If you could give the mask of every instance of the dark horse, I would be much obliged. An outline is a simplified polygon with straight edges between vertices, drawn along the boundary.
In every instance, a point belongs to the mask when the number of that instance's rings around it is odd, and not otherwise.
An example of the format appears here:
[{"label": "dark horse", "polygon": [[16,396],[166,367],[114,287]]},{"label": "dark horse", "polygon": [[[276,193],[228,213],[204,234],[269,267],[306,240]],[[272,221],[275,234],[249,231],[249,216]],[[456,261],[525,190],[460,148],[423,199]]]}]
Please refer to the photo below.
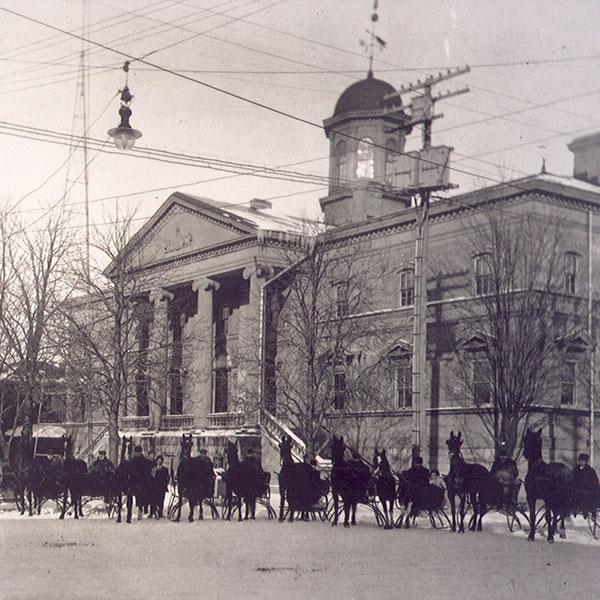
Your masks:
[{"label": "dark horse", "polygon": [[35,513],[41,514],[41,507],[45,500],[51,499],[56,501],[62,512],[63,508],[61,504],[64,496],[64,485],[61,477],[62,473],[62,458],[57,456],[51,459],[47,456],[34,456],[34,448],[32,440],[28,443],[21,439],[21,450],[18,461],[13,470],[15,491],[22,515],[27,510],[30,517]]},{"label": "dark horse", "polygon": [[177,471],[178,500],[176,521],[180,521],[182,503],[187,500],[189,504],[189,522],[193,521],[194,508],[198,504],[199,514],[198,519],[203,520],[202,500],[213,497],[215,474],[212,465],[209,460],[199,456],[191,458],[191,450],[193,446],[192,434],[183,434],[181,441],[181,456]]},{"label": "dark horse", "polygon": [[387,458],[385,449],[380,452],[375,448],[373,463],[372,483],[374,483],[375,491],[383,507],[384,519],[384,529],[392,529],[394,526],[393,512],[397,491],[396,481]]},{"label": "dark horse", "polygon": [[262,471],[260,465],[248,462],[240,462],[238,456],[237,443],[227,442],[225,453],[229,467],[223,475],[223,479],[226,485],[226,493],[224,518],[230,520],[234,506],[237,506],[239,514],[239,521],[243,520],[241,505],[243,500],[246,506],[245,519],[255,518],[256,500],[267,492],[270,474]]},{"label": "dark horse", "polygon": [[280,496],[279,522],[285,521],[285,504],[287,500],[289,515],[289,521],[292,522],[296,511],[303,513],[303,518],[307,518],[307,514],[328,491],[328,485],[326,481],[322,481],[318,471],[309,464],[304,462],[294,462],[291,453],[291,439],[286,436],[279,445],[282,468],[278,475]]},{"label": "dark horse", "polygon": [[[527,427],[523,440],[524,456],[528,462],[528,470],[525,480],[525,488],[529,509],[530,531],[528,540],[533,541],[535,537],[536,523],[536,503],[538,499],[543,500],[545,508],[545,516],[548,529],[547,541],[553,543],[558,521],[564,522],[564,517],[574,508],[571,494],[573,481],[570,470],[563,463],[545,463],[542,458],[542,449],[541,427],[536,433]],[[562,530],[561,537],[565,537]]]},{"label": "dark horse", "polygon": [[480,493],[483,487],[490,482],[490,473],[483,465],[466,462],[461,453],[461,447],[463,443],[460,430],[456,437],[451,430],[450,438],[445,441],[448,447],[450,462],[450,471],[446,477],[447,492],[452,512],[451,532],[456,532],[457,526],[456,495],[460,501],[458,513],[458,531],[464,533],[464,520],[467,498],[471,502],[474,514],[470,528],[474,530],[478,523],[478,529],[481,530],[480,509]]},{"label": "dark horse", "polygon": [[332,470],[331,475],[331,486],[334,504],[332,526],[336,526],[338,521],[338,507],[339,497],[341,497],[344,511],[344,527],[349,527],[350,523],[356,526],[356,509],[358,503],[366,501],[367,491],[371,474],[370,468],[357,455],[350,461],[344,461],[345,445],[342,437],[333,436],[331,447]]},{"label": "dark horse", "polygon": [[82,502],[83,495],[86,487],[87,473],[87,464],[84,460],[75,458],[73,455],[71,436],[63,436],[63,454],[61,466],[60,480],[63,488],[63,496],[62,509],[60,517],[63,520],[68,504],[68,495],[70,494],[74,518],[77,519],[83,515]]}]

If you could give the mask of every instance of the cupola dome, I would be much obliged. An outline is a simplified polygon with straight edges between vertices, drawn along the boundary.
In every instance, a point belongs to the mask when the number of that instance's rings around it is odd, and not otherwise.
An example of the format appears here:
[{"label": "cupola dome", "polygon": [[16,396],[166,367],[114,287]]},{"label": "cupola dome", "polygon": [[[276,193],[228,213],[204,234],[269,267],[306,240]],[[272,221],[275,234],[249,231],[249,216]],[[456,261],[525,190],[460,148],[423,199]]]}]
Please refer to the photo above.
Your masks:
[{"label": "cupola dome", "polygon": [[373,73],[369,71],[367,78],[357,82],[348,87],[341,95],[336,105],[334,113],[334,117],[343,114],[355,111],[377,111],[387,107],[400,105],[401,101],[399,96],[386,100],[385,96],[396,91],[392,85],[386,82],[373,77]]}]

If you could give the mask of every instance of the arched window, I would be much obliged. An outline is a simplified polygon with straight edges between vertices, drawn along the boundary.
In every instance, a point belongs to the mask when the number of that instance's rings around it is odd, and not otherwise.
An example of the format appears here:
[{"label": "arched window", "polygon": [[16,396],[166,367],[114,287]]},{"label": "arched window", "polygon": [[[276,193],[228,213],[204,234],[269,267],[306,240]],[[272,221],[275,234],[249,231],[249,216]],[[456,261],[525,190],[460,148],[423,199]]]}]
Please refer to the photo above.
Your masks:
[{"label": "arched window", "polygon": [[374,153],[373,140],[368,137],[359,140],[357,152],[357,163],[356,176],[359,178],[374,178]]},{"label": "arched window", "polygon": [[399,292],[400,306],[410,306],[414,304],[414,269],[407,269],[401,272],[400,271]]},{"label": "arched window", "polygon": [[335,146],[334,183],[336,185],[343,185],[347,177],[347,160],[346,145],[345,141],[341,141]]},{"label": "arched window", "polygon": [[397,158],[398,145],[395,139],[391,139],[386,142],[385,165],[385,181],[388,183],[393,183],[395,159]]}]

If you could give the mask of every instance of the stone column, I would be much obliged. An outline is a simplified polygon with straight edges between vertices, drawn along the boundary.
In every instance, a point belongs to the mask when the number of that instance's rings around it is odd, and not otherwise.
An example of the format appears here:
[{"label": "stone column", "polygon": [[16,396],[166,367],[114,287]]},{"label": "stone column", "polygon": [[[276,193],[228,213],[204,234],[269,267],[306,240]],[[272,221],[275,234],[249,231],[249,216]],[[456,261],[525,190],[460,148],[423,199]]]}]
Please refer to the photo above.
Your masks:
[{"label": "stone column", "polygon": [[220,283],[204,276],[193,281],[192,289],[198,292],[198,308],[196,316],[188,325],[193,327],[193,363],[190,367],[191,382],[190,389],[190,397],[185,399],[186,405],[186,412],[194,413],[196,426],[201,427],[208,425],[207,415],[212,412],[213,404],[213,381],[214,337],[213,294],[220,288]]},{"label": "stone column", "polygon": [[160,426],[160,417],[167,412],[168,393],[169,341],[168,318],[168,301],[174,298],[173,294],[161,288],[156,288],[150,292],[149,299],[153,306],[153,320],[150,333],[149,356],[150,369],[152,374],[151,379],[149,405],[150,430],[158,430]]},{"label": "stone column", "polygon": [[249,279],[250,283],[249,303],[246,308],[240,332],[240,354],[243,358],[243,367],[239,368],[238,375],[240,381],[239,389],[243,391],[243,398],[247,424],[258,423],[258,409],[261,402],[260,393],[261,363],[264,359],[262,353],[264,341],[262,337],[264,329],[262,319],[260,298],[261,294],[261,289],[265,282],[273,276],[274,272],[272,267],[264,264],[255,263],[244,269],[243,274],[244,279]]}]

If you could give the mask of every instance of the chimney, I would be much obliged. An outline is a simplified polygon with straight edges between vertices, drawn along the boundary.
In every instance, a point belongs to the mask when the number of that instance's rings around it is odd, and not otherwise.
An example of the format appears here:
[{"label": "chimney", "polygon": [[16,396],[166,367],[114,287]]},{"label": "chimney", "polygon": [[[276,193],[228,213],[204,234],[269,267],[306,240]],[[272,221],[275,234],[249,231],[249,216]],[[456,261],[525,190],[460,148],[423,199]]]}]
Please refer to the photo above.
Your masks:
[{"label": "chimney", "polygon": [[255,210],[259,210],[270,209],[272,208],[272,204],[270,201],[262,199],[257,198],[253,198],[250,202],[250,209]]},{"label": "chimney", "polygon": [[576,138],[566,147],[574,153],[574,171],[573,176],[577,179],[591,183],[596,185],[600,185],[600,132]]}]

